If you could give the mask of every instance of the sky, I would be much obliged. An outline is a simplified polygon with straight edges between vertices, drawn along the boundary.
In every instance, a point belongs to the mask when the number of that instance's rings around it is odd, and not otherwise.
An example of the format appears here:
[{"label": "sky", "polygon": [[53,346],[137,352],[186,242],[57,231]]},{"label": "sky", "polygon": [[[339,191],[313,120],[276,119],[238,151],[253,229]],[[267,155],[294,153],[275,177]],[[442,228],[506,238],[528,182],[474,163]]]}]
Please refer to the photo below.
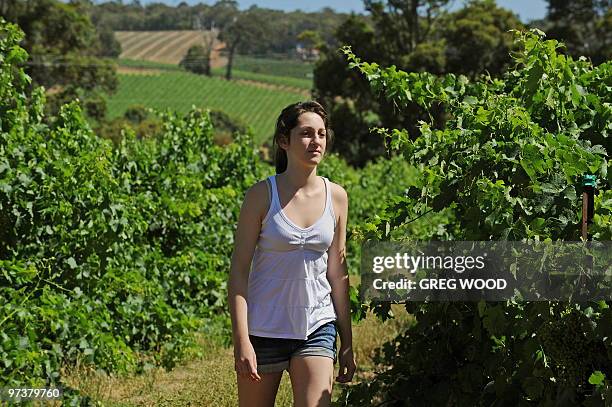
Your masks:
[{"label": "sky", "polygon": [[[291,11],[298,9],[309,12],[319,10],[324,7],[328,6],[339,12],[349,12],[364,13],[363,0],[309,0],[305,1],[285,0],[238,0],[240,9],[246,9],[255,3],[258,7]],[[511,10],[525,23],[531,20],[544,18],[546,14],[548,1],[543,0],[497,0],[498,5]],[[214,4],[215,0],[185,0],[189,4],[195,4],[199,3]],[[453,4],[450,10],[460,8],[465,2],[461,0],[450,0]],[[155,0],[174,5],[178,4],[183,0]],[[146,4],[154,0],[141,0],[141,4]],[[125,4],[130,1],[124,0]]]}]

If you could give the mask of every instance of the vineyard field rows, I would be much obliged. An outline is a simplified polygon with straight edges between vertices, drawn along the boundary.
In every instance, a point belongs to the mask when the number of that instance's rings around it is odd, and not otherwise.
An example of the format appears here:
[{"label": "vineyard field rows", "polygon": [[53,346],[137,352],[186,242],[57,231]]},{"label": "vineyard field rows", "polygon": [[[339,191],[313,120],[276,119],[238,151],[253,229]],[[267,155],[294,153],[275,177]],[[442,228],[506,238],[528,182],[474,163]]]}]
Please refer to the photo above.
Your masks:
[{"label": "vineyard field rows", "polygon": [[[121,45],[122,51],[119,57],[123,59],[143,60],[177,65],[186,54],[189,48],[194,45],[204,45],[204,36],[202,31],[194,30],[180,30],[176,31],[115,31],[115,37]],[[220,56],[219,52],[225,45],[221,42],[217,41],[213,54],[212,67],[223,66],[226,64],[226,58]]]},{"label": "vineyard field rows", "polygon": [[[297,93],[304,93],[310,91],[313,84],[312,80],[305,77],[301,78],[290,76],[286,76],[264,73],[260,73],[260,71],[252,71],[248,65],[243,65],[238,63],[232,71],[232,78],[259,82],[260,83],[274,85],[284,87],[289,91]],[[144,73],[150,72],[150,70],[157,70],[161,73],[166,71],[185,72],[185,70],[177,65],[170,64],[151,61],[126,59],[119,59],[118,63],[120,70],[118,71],[122,74],[121,67],[134,68],[132,72],[137,74],[139,69]],[[213,76],[224,77],[226,71],[225,67],[212,68]]]},{"label": "vineyard field rows", "polygon": [[312,78],[313,64],[291,60],[285,60],[269,58],[264,58],[241,55],[236,55],[234,62],[234,67],[239,70],[262,74],[303,79]]},{"label": "vineyard field rows", "polygon": [[108,99],[108,110],[109,118],[115,118],[121,116],[129,106],[139,104],[158,109],[173,109],[185,113],[193,106],[222,110],[231,116],[250,124],[254,131],[254,137],[259,144],[272,137],[276,116],[280,110],[289,104],[302,100],[304,96],[293,92],[264,88],[257,86],[227,81],[217,77],[209,78],[189,73],[169,72],[158,75],[119,75],[119,84],[118,91]]}]

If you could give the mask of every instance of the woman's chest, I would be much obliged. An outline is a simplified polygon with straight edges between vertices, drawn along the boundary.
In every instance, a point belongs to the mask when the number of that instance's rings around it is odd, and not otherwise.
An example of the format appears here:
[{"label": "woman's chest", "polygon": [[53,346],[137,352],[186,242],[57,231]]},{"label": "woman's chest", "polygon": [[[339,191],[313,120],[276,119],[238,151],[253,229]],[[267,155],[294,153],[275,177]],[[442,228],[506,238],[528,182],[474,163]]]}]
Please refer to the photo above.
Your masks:
[{"label": "woman's chest", "polygon": [[313,250],[321,252],[327,251],[333,240],[335,230],[333,217],[328,213],[324,213],[310,228],[299,228],[290,221],[280,212],[269,218],[267,222],[262,226],[258,244],[262,249],[267,250],[283,251],[304,249]]}]

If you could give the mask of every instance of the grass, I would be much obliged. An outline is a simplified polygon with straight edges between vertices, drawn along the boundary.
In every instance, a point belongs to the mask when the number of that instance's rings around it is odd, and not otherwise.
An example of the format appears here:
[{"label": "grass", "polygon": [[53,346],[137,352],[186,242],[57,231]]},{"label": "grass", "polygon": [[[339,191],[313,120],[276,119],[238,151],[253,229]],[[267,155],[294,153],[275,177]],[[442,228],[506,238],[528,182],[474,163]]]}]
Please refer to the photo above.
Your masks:
[{"label": "grass", "polygon": [[159,62],[150,61],[142,60],[136,60],[120,58],[116,60],[119,66],[131,67],[140,68],[147,68],[164,70],[171,71],[175,71],[184,72],[184,69],[179,66],[175,64],[171,64]]},{"label": "grass", "polygon": [[241,71],[264,74],[268,75],[286,77],[290,77],[302,79],[312,77],[313,67],[312,63],[303,62],[295,60],[264,58],[258,58],[249,56],[237,55],[234,60],[234,68]]},{"label": "grass", "polygon": [[272,137],[277,116],[284,107],[307,98],[302,94],[279,89],[271,89],[259,86],[226,80],[216,77],[211,78],[190,73],[170,71],[159,75],[119,75],[119,86],[117,92],[108,98],[107,105],[109,118],[121,117],[129,106],[139,104],[163,110],[170,108],[184,114],[194,105],[198,107],[218,109],[252,126],[256,141],[260,143]]},{"label": "grass", "polygon": [[[179,406],[194,405],[217,406],[238,406],[237,391],[232,348],[225,348],[210,338],[200,338],[201,356],[196,357],[168,372],[158,369],[153,369],[142,375],[126,377],[114,377],[106,376],[84,367],[78,367],[68,373],[67,382],[107,406]],[[396,317],[384,322],[379,321],[373,314],[368,314],[367,318],[353,325],[353,347],[358,368],[352,384],[371,379],[376,367],[373,361],[373,352],[387,341],[393,338],[411,324],[413,320],[402,305],[394,304],[392,308]],[[292,406],[293,400],[289,375],[284,372],[276,399],[276,406]],[[343,387],[352,385],[334,382],[332,400],[336,401]],[[357,286],[360,277],[351,275],[351,284]],[[338,368],[336,363],[335,375]]]},{"label": "grass", "polygon": [[[287,88],[294,88],[298,92],[311,90],[313,83],[312,79],[301,77],[283,76],[265,73],[259,73],[250,71],[237,66],[231,70],[233,79],[241,79],[260,82]],[[177,65],[143,60],[119,59],[117,61],[119,66],[134,68],[155,69],[163,71],[186,72],[184,69]],[[226,67],[212,68],[212,76],[225,77]]]},{"label": "grass", "polygon": [[[302,90],[310,91],[312,87],[313,83],[312,79],[278,76],[260,73],[256,73],[237,69],[232,69],[232,78],[237,79],[241,79],[255,81],[285,87],[290,87]],[[212,74],[216,76],[225,77],[226,68],[222,67],[223,68],[216,68],[212,69]]]}]

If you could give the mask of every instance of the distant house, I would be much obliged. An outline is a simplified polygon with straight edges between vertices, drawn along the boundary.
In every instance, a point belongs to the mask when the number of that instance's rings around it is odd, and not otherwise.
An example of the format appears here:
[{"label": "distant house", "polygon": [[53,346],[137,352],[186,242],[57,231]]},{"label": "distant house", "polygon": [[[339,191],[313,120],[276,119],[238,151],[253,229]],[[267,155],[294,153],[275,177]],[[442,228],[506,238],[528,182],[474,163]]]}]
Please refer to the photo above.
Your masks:
[{"label": "distant house", "polygon": [[320,53],[318,49],[304,46],[300,43],[297,43],[295,50],[296,54],[301,60],[306,61],[313,62],[319,60]]}]

